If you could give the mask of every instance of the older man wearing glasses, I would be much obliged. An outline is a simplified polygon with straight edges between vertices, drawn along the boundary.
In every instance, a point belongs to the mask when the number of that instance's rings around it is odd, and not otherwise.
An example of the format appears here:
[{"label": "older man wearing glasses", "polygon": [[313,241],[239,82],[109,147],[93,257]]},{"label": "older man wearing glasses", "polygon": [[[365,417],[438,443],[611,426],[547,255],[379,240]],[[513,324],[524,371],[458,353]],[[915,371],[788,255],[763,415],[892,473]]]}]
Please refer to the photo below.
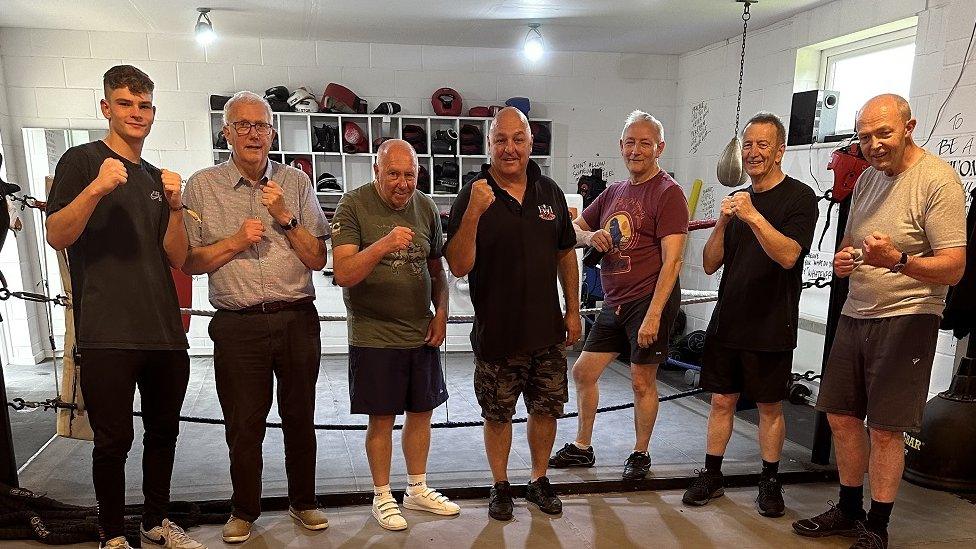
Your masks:
[{"label": "older man wearing glasses", "polygon": [[317,509],[315,494],[316,443],[313,417],[321,348],[311,271],[324,268],[329,227],[308,177],[302,171],[270,160],[268,155],[274,136],[271,108],[263,98],[245,90],[234,95],[225,105],[223,132],[233,152],[229,161],[199,171],[189,179],[184,195],[187,208],[199,213],[198,218],[185,217],[190,248],[183,270],[189,274],[208,274],[210,303],[217,309],[208,329],[214,344],[214,364],[217,393],[225,419],[233,490],[231,518],[223,528],[223,540],[230,544],[248,540],[252,523],[259,516],[262,481],[262,445],[276,377],[278,408],[282,423],[291,516],[308,530],[323,530],[329,525],[324,513]]}]

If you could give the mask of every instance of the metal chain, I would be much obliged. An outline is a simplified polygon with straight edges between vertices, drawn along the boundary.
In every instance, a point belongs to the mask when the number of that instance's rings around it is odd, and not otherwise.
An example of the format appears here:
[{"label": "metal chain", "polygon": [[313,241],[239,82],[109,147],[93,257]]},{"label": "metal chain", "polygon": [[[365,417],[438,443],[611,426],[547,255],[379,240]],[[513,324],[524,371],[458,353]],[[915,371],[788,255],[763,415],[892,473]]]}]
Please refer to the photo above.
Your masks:
[{"label": "metal chain", "polygon": [[816,381],[823,378],[821,374],[816,374],[813,370],[809,370],[802,374],[796,373],[792,373],[792,379],[794,382],[801,381],[807,381],[809,382]]},{"label": "metal chain", "polygon": [[820,288],[824,288],[832,286],[832,280],[821,277],[817,277],[812,281],[803,282],[801,286],[802,289],[807,289],[813,287]]},{"label": "metal chain", "polygon": [[736,109],[735,135],[738,135],[739,131],[740,115],[744,70],[744,66],[746,47],[746,40],[748,24],[750,17],[750,1],[744,2],[744,11],[742,16],[743,24],[742,42],[741,46],[740,61],[740,69],[738,87],[738,93]]}]

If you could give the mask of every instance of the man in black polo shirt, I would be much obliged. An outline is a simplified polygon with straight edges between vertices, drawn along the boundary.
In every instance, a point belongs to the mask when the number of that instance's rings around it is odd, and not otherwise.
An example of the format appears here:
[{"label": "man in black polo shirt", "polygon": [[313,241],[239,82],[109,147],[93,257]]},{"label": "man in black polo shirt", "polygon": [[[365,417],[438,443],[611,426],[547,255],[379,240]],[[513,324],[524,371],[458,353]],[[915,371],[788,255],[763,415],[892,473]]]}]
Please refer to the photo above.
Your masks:
[{"label": "man in black polo shirt", "polygon": [[[506,470],[512,437],[511,421],[519,394],[523,394],[529,415],[528,436],[533,470],[526,497],[544,512],[558,515],[563,507],[545,475],[556,432],[556,417],[563,413],[563,405],[568,399],[566,346],[574,344],[580,336],[578,269],[574,248],[576,240],[563,191],[530,160],[532,137],[527,118],[514,107],[503,108],[492,122],[489,134],[491,162],[474,182],[462,188],[451,209],[445,255],[454,276],[467,276],[476,319],[470,335],[476,358],[474,388],[485,419],[484,437],[487,456],[495,483],[491,491],[488,515],[498,520],[511,520],[514,507]],[[556,282],[557,274],[563,290],[567,312],[562,314]]]}]

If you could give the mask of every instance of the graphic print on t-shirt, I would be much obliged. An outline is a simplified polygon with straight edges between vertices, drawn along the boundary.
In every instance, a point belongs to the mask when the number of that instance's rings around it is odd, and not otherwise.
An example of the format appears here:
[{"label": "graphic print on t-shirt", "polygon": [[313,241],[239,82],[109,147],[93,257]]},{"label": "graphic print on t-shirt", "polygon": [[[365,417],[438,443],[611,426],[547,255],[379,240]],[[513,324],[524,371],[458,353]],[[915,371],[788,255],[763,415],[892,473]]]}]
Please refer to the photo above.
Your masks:
[{"label": "graphic print on t-shirt", "polygon": [[[425,266],[427,254],[421,246],[411,241],[406,250],[397,250],[389,255],[390,266],[393,274],[399,274],[402,268],[407,273],[418,278],[422,278]],[[387,234],[395,228],[395,225],[383,225],[382,228]]]},{"label": "graphic print on t-shirt", "polygon": [[627,273],[631,270],[631,257],[622,253],[637,246],[639,238],[639,232],[644,220],[645,214],[642,203],[637,199],[632,197],[622,197],[613,204],[614,212],[607,217],[604,228],[611,236],[613,243],[613,247],[603,260],[601,267],[603,273],[607,275]]}]

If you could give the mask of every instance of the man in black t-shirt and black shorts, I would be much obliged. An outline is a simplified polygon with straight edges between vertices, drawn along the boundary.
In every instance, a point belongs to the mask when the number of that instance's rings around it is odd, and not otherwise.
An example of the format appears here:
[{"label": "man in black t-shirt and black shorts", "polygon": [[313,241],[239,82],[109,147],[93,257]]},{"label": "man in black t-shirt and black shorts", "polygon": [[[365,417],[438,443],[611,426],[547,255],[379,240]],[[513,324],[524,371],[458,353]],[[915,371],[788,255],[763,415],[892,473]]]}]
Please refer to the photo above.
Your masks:
[{"label": "man in black t-shirt and black shorts", "polygon": [[188,242],[183,222],[180,175],[156,168],[140,157],[156,113],[152,101],[154,84],[145,73],[133,66],[119,65],[106,71],[101,112],[110,124],[106,139],[67,149],[58,163],[47,206],[47,241],[56,251],[67,248],[81,373],[80,383],[94,435],[92,475],[98,507],[100,547],[128,549],[124,525],[125,461],[134,438],[132,414],[135,388],[140,390],[145,431],[143,457],[143,491],[146,498],[140,531],[144,542],[179,549],[205,548],[166,518],[180,413],[189,378],[188,344],[181,322],[178,301],[170,267],[180,268],[187,257]]},{"label": "man in black t-shirt and black shorts", "polygon": [[760,418],[759,437],[763,465],[756,505],[761,516],[780,517],[785,511],[781,486],[776,476],[786,433],[781,401],[786,398],[792,371],[792,357],[796,342],[803,259],[810,249],[818,213],[817,197],[810,187],[784,174],[781,165],[785,149],[786,130],[777,115],[761,112],[750,119],[743,132],[743,163],[752,185],[723,199],[719,219],[705,246],[702,267],[708,275],[724,266],[717,302],[707,329],[701,376],[701,387],[713,393],[708,424],[706,466],[684,494],[683,503],[700,506],[724,493],[721,462],[732,432],[736,404],[740,394],[757,404]]}]

